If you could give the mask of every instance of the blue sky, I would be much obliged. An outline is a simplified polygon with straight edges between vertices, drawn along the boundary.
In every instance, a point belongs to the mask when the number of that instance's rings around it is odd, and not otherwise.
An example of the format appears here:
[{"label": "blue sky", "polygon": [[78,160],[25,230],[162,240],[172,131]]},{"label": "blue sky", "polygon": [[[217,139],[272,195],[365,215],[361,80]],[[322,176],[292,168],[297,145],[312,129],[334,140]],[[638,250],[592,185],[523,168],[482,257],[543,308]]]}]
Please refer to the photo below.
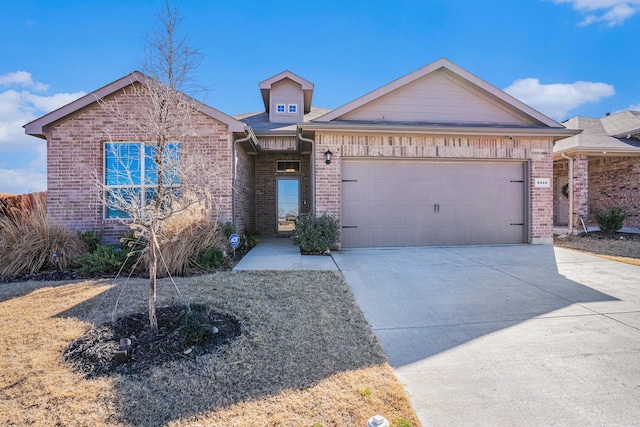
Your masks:
[{"label": "blue sky", "polygon": [[[444,57],[558,121],[578,115],[601,118],[605,113],[640,108],[639,48],[640,0],[431,0],[368,1],[172,0],[182,18],[181,30],[187,34],[190,44],[200,49],[205,57],[194,78],[209,91],[204,102],[230,115],[263,110],[257,83],[287,69],[316,84],[312,104],[333,109],[442,57]],[[25,135],[22,125],[137,69],[144,38],[154,24],[165,0],[25,0],[0,2],[0,192],[21,193],[46,190],[46,141]]]}]

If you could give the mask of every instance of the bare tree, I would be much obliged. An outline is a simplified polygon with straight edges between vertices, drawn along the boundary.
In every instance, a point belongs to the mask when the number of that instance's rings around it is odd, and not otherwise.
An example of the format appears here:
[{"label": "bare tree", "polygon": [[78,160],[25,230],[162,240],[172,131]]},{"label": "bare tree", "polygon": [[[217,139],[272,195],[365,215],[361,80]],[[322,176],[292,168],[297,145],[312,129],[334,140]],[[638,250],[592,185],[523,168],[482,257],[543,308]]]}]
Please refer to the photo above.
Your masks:
[{"label": "bare tree", "polygon": [[[140,82],[134,82],[117,97],[99,101],[104,111],[114,119],[112,125],[104,129],[109,141],[105,146],[106,166],[105,179],[98,179],[103,204],[111,216],[123,218],[146,244],[146,259],[149,276],[149,319],[152,329],[157,331],[156,298],[158,263],[163,235],[163,223],[176,214],[196,203],[203,203],[208,210],[215,210],[217,204],[212,195],[220,174],[218,169],[203,161],[204,155],[198,153],[198,129],[193,123],[199,102],[184,93],[194,89],[191,73],[200,64],[201,56],[198,51],[187,46],[185,37],[178,36],[179,14],[171,9],[167,0],[164,10],[158,16],[158,26],[146,37],[142,69],[146,77]],[[185,141],[190,141],[188,151]]]}]

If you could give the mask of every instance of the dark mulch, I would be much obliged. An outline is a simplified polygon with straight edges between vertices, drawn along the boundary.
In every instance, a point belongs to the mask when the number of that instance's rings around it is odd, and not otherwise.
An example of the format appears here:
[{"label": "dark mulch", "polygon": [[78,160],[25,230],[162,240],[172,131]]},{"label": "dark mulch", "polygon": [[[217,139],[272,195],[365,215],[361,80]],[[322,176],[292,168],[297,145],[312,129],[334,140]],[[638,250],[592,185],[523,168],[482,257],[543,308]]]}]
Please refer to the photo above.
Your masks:
[{"label": "dark mulch", "polygon": [[605,233],[599,232],[580,233],[579,235],[565,236],[557,236],[554,240],[554,245],[558,246],[592,253],[602,255],[614,256],[628,258],[640,258],[640,233],[625,233],[621,232],[611,233]]},{"label": "dark mulch", "polygon": [[[171,306],[157,309],[158,330],[157,334],[152,331],[149,322],[148,313],[139,313],[123,317],[112,323],[107,323],[94,328],[72,342],[64,352],[64,359],[88,377],[116,374],[138,374],[173,361],[194,360],[198,357],[210,353],[221,351],[241,333],[242,329],[240,322],[232,316],[206,310],[205,321],[201,324],[206,327],[206,332],[200,340],[194,342],[188,339],[186,317],[188,312],[193,313],[185,306]],[[120,363],[116,361],[116,352],[121,350],[120,343],[121,338],[130,338],[131,344],[127,352],[127,361]]]}]

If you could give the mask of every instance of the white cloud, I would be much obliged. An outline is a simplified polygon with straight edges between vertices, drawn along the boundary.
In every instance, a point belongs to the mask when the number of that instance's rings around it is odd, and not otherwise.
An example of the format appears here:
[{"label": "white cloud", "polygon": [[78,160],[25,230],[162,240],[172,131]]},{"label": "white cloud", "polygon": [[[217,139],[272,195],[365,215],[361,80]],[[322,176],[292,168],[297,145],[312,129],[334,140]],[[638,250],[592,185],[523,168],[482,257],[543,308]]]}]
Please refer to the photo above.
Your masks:
[{"label": "white cloud", "polygon": [[508,87],[503,90],[528,105],[555,119],[564,119],[570,111],[586,103],[595,102],[615,94],[615,90],[613,86],[605,83],[589,82],[580,81],[569,84],[541,84],[538,79],[530,78],[526,78],[515,81]]},{"label": "white cloud", "polygon": [[[572,4],[574,9],[578,10],[584,13],[589,13],[580,24],[584,26],[599,22],[604,22],[610,27],[621,25],[628,19],[640,10],[640,0],[552,0],[556,3],[568,3]],[[599,12],[596,14],[591,12]]]},{"label": "white cloud", "polygon": [[34,192],[45,191],[47,187],[46,182],[46,171],[41,170],[23,169],[0,169],[0,192],[12,194],[24,194]]},{"label": "white cloud", "polygon": [[0,75],[0,192],[20,193],[33,190],[40,191],[46,189],[46,141],[25,134],[23,125],[66,104],[84,95],[84,92],[47,94],[48,85],[34,81],[30,73],[23,71],[18,71]]},{"label": "white cloud", "polygon": [[640,111],[640,103],[638,103],[636,104],[631,105],[626,109],[636,111]]},{"label": "white cloud", "polygon": [[49,87],[49,85],[33,81],[31,74],[25,71],[18,71],[16,72],[11,72],[0,76],[0,86],[19,86],[31,89],[39,92],[46,91]]}]

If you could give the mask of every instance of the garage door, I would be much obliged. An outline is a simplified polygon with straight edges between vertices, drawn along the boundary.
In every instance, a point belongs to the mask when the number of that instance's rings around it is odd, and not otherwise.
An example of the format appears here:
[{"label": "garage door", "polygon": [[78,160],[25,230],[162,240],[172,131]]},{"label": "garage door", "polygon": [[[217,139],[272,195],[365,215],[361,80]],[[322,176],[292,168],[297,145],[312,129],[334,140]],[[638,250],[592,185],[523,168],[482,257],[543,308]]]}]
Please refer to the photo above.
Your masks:
[{"label": "garage door", "polygon": [[342,230],[341,241],[343,247],[368,247],[521,243],[526,240],[525,228],[525,168],[523,163],[475,162],[437,162],[406,160],[342,160]]}]

